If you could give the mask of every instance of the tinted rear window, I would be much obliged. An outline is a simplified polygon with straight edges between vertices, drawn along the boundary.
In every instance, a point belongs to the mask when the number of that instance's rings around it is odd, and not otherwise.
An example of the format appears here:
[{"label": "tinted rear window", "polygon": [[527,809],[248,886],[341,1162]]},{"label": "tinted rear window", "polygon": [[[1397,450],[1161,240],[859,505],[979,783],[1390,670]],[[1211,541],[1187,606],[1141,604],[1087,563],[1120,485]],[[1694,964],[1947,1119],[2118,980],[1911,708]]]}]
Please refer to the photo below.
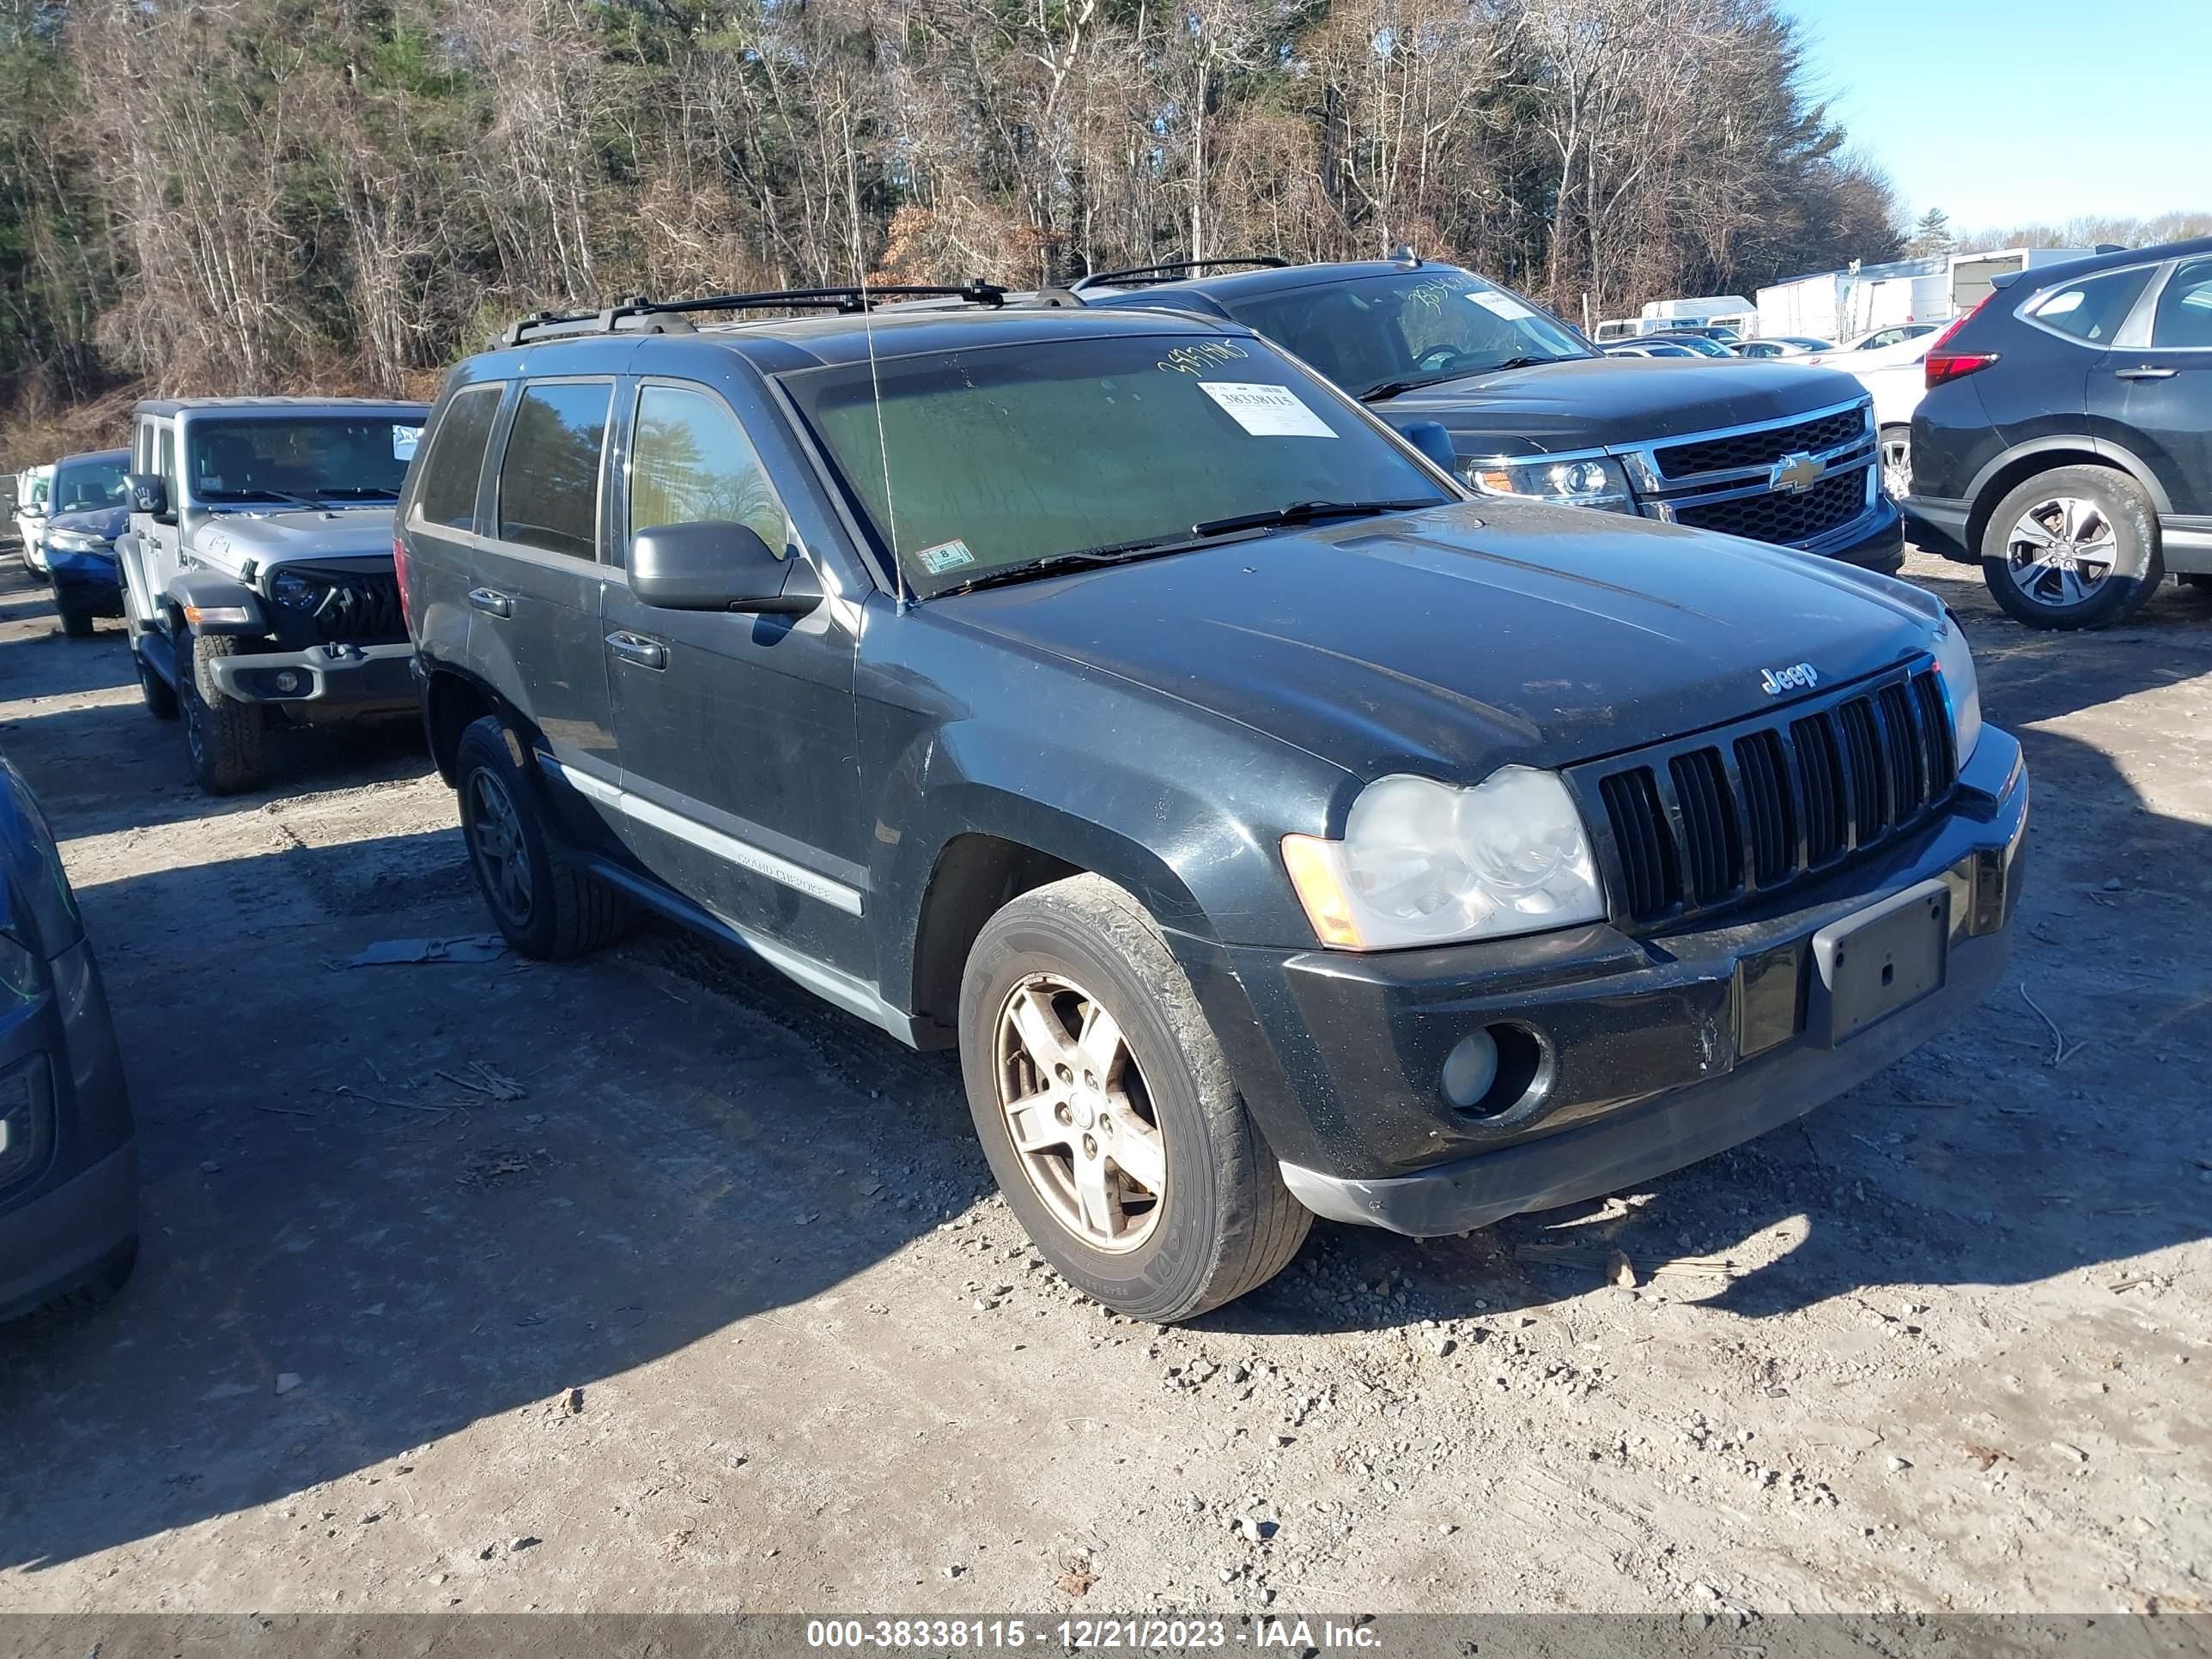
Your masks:
[{"label": "tinted rear window", "polygon": [[611,392],[611,382],[539,385],[526,389],[518,404],[502,460],[499,487],[499,538],[588,561],[596,556],[600,463]]},{"label": "tinted rear window", "polygon": [[2152,275],[2152,269],[2141,267],[2096,275],[2057,289],[2037,302],[2031,315],[2044,327],[2087,343],[2102,344],[2109,343],[2130,313]]},{"label": "tinted rear window", "polygon": [[477,495],[485,454],[503,388],[496,384],[460,391],[449,403],[434,434],[419,495],[418,510],[426,522],[465,531],[474,529]]},{"label": "tinted rear window", "polygon": [[2212,258],[2190,261],[2179,266],[2160,296],[2152,328],[2152,345],[2171,349],[2212,349]]}]

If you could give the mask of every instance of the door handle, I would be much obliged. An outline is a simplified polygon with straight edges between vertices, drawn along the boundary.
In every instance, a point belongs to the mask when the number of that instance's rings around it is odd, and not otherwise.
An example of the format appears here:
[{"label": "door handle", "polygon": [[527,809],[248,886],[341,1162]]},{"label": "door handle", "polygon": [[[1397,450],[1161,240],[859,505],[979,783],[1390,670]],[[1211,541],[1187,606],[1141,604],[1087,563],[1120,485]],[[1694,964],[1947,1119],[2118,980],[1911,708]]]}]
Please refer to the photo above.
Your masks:
[{"label": "door handle", "polygon": [[606,636],[606,643],[614,654],[624,661],[648,669],[663,670],[668,664],[667,647],[660,641],[625,630],[619,630]]},{"label": "door handle", "polygon": [[495,617],[507,617],[512,614],[512,605],[509,596],[487,587],[471,590],[467,596],[470,604],[477,609]]},{"label": "door handle", "polygon": [[2158,380],[2172,378],[2178,371],[2171,367],[2156,367],[2146,365],[2113,371],[2118,378],[2131,381]]}]

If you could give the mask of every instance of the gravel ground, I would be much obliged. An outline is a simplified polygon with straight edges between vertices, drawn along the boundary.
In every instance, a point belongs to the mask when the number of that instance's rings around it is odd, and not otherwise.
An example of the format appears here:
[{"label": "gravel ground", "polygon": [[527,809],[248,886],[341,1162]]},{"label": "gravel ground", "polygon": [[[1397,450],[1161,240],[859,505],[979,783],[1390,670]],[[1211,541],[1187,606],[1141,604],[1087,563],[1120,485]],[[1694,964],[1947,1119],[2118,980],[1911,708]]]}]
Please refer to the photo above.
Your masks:
[{"label": "gravel ground", "polygon": [[653,928],[582,964],[342,965],[372,941],[484,931],[445,791],[408,732],[288,745],[268,791],[212,803],[188,784],[178,735],[141,709],[119,631],[68,642],[20,571],[0,579],[0,744],[44,795],[108,973],[143,1137],[145,1251],[133,1285],[103,1311],[0,1332],[0,1609],[42,1611],[1358,1609],[2204,1611],[2212,1607],[2212,1247],[2207,1055],[2212,1042],[2212,593],[2169,587],[2129,629],[2084,637],[2033,634],[1995,616],[1970,571],[1916,556],[1911,570],[1967,614],[1991,719],[2023,736],[2037,787],[2030,878],[2008,981],[1972,1020],[1803,1123],[1640,1190],[1452,1240],[1419,1243],[1324,1224],[1277,1284],[1191,1328],[1164,1332],[1105,1316],[1044,1270],[990,1187],[948,1059],[918,1056],[720,951]]}]

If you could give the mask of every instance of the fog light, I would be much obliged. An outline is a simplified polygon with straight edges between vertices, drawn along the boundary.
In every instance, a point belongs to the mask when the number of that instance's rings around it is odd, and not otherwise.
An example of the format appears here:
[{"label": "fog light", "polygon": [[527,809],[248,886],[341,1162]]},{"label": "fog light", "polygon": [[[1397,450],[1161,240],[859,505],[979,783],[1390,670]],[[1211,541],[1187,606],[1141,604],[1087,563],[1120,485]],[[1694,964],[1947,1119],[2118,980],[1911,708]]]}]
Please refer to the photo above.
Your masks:
[{"label": "fog light", "polygon": [[275,687],[281,694],[290,695],[300,690],[304,683],[302,676],[297,671],[283,670],[277,672],[275,677]]},{"label": "fog light", "polygon": [[1487,1095],[1498,1073],[1498,1052],[1497,1044],[1487,1030],[1479,1030],[1462,1039],[1448,1054],[1442,1071],[1442,1088],[1448,1101],[1458,1110],[1471,1109]]}]

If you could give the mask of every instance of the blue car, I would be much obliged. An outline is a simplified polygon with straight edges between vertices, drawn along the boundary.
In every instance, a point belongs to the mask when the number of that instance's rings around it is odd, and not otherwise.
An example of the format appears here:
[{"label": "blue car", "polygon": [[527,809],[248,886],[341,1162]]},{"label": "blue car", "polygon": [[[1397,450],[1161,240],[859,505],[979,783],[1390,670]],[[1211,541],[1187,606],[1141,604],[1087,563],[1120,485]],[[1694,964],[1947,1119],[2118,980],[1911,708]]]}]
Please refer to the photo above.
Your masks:
[{"label": "blue car", "polygon": [[122,617],[121,590],[114,550],[115,539],[127,528],[129,507],[124,482],[130,459],[127,449],[69,456],[57,465],[44,543],[55,604],[64,634],[76,639],[92,636],[95,617]]},{"label": "blue car", "polygon": [[135,1261],[137,1242],[137,1146],[118,1052],[100,977],[53,836],[27,784],[12,765],[0,758],[0,1322],[58,1304],[90,1304],[119,1289]]}]

